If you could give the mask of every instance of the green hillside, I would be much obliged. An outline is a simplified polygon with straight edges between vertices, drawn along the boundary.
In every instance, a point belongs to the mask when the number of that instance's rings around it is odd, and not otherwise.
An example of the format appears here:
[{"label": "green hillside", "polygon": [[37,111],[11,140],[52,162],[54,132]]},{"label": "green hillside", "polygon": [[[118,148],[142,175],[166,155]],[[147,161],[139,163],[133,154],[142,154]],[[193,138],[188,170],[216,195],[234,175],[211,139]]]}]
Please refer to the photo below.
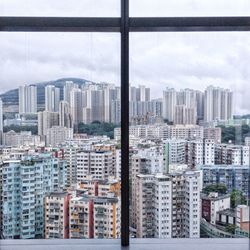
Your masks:
[{"label": "green hillside", "polygon": [[[88,81],[87,80],[78,78],[64,78],[53,81],[44,82],[32,84],[29,85],[35,85],[37,86],[38,104],[38,108],[44,105],[45,99],[45,86],[49,85],[53,85],[61,89],[60,90],[61,100],[63,97],[63,88],[66,81],[72,81],[80,86],[86,84],[84,83]],[[1,95],[0,94],[0,98],[2,99],[4,105],[18,105],[18,89],[12,89]]]}]

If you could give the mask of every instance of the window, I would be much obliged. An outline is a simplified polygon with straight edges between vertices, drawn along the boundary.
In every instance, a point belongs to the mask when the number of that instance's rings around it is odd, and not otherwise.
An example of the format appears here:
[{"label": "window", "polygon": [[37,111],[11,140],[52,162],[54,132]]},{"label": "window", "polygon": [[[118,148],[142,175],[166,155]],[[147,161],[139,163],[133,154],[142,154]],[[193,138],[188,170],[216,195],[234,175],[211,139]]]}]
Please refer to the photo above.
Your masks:
[{"label": "window", "polygon": [[[30,196],[31,208],[24,211],[31,225],[38,213],[45,211],[49,230],[45,237],[42,223],[40,228],[30,226],[31,232],[22,232],[21,238],[58,238],[63,236],[61,230],[71,228],[69,238],[85,238],[87,234],[90,238],[121,237],[122,245],[128,245],[130,236],[145,238],[188,237],[200,238],[199,227],[216,229],[216,222],[226,235],[246,233],[225,227],[222,221],[217,221],[212,202],[219,202],[221,195],[227,198],[227,207],[236,211],[243,209],[247,212],[248,187],[249,165],[249,150],[242,145],[249,145],[248,102],[248,92],[245,87],[249,80],[249,34],[241,31],[250,31],[248,1],[155,1],[130,1],[130,20],[127,0],[115,1],[84,1],[27,1],[20,3],[13,1],[1,1],[0,22],[3,73],[1,72],[1,92],[7,91],[17,76],[20,82],[34,83],[18,90],[10,91],[8,98],[3,94],[0,103],[0,132],[3,132],[2,118],[4,109],[5,128],[14,122],[28,124],[40,123],[38,134],[46,139],[46,149],[37,145],[39,138],[25,131],[4,133],[5,144],[8,137],[12,147],[32,147],[24,162],[21,152],[1,151],[1,158],[19,159],[2,165],[1,180],[6,181],[6,172],[15,171],[16,178],[2,187],[2,199],[10,208],[3,210],[14,218],[20,216],[19,210],[25,207],[22,198]],[[68,210],[68,225],[52,225],[60,212],[58,208],[61,201]],[[12,238],[12,219],[8,226],[2,225],[1,237]],[[48,210],[34,204],[44,204],[45,195],[51,191],[51,187],[62,192],[52,192],[45,203],[55,207]],[[70,75],[75,78],[65,79],[63,88],[58,88],[58,82],[52,80]],[[61,190],[77,187],[77,198],[71,198],[69,193]],[[212,82],[221,88],[209,87],[202,91],[203,83]],[[107,195],[97,195],[102,186],[108,184]],[[49,81],[40,90],[33,84],[41,81]],[[83,75],[88,77],[83,86],[78,81]],[[33,174],[19,176],[26,169]],[[167,204],[162,202],[163,198],[168,201],[168,209],[161,207]],[[102,80],[119,84],[112,87]],[[234,91],[238,102],[232,105]],[[86,234],[87,226],[91,224],[91,232]],[[17,203],[7,203],[13,199],[14,193]],[[28,186],[26,192],[21,191],[24,184]],[[38,111],[42,112],[34,119],[33,115]],[[69,106],[59,100],[68,100]],[[73,153],[74,141],[78,147]],[[110,181],[112,176],[117,178],[116,182]],[[116,216],[106,215],[108,210]],[[21,227],[19,220],[14,227]],[[34,97],[44,99],[40,103]],[[110,138],[114,129],[114,141]],[[147,33],[164,31],[169,33]],[[23,119],[24,112],[30,114]],[[107,135],[100,138],[104,130]],[[193,218],[196,226],[192,229]],[[111,120],[116,126],[109,125]],[[90,82],[101,82],[96,85]],[[52,196],[58,199],[55,203]],[[228,213],[224,210],[217,213]],[[112,225],[108,229],[103,226]],[[165,230],[160,232],[154,228]],[[182,92],[183,86],[188,87]],[[14,113],[10,118],[8,113]],[[6,213],[2,218],[8,218]]]}]

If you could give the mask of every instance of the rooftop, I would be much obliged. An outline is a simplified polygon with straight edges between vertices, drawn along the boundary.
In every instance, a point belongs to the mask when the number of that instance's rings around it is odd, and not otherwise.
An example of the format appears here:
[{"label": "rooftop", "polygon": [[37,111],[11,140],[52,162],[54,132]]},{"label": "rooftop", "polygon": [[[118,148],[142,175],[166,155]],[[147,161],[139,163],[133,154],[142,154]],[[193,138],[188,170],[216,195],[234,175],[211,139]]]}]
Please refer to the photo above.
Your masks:
[{"label": "rooftop", "polygon": [[216,213],[223,215],[234,217],[236,217],[236,211],[233,209],[224,209],[226,210],[219,211]]},{"label": "rooftop", "polygon": [[210,192],[209,194],[201,193],[201,199],[206,200],[216,201],[224,199],[226,199],[230,198],[231,195],[229,194],[221,194],[214,192]]}]

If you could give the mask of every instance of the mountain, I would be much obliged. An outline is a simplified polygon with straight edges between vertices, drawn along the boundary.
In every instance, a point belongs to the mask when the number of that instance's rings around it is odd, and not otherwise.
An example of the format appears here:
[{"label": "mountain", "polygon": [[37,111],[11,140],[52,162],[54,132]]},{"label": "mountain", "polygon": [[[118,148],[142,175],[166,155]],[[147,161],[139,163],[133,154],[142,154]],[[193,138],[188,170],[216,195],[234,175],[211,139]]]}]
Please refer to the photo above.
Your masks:
[{"label": "mountain", "polygon": [[[45,86],[49,85],[53,85],[59,88],[60,88],[60,95],[62,100],[63,98],[63,88],[66,81],[71,81],[79,85],[80,86],[84,85],[88,80],[77,78],[64,78],[60,79],[52,81],[43,82],[32,84],[29,85],[36,85],[37,87],[37,93],[38,111],[39,109],[39,108],[44,106],[45,102]],[[13,89],[8,91],[0,96],[3,102],[3,104],[7,106],[18,105],[18,100],[19,102],[18,95],[18,87],[17,89]]]}]

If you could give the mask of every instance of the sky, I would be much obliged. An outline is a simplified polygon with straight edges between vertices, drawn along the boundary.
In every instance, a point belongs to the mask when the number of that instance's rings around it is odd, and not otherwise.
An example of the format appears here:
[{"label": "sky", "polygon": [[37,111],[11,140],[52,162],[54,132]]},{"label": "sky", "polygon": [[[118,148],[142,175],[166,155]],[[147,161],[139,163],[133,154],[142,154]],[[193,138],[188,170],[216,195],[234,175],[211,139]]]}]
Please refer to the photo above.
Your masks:
[{"label": "sky", "polygon": [[[197,33],[130,33],[130,81],[133,86],[143,84],[151,88],[152,97],[162,97],[162,92],[166,87],[189,88],[204,90],[209,85],[213,85],[228,88],[234,91],[234,114],[245,114],[250,113],[250,91],[248,90],[250,82],[250,32],[206,32]],[[120,35],[115,33],[12,33],[0,32],[0,94],[20,85],[52,80],[65,77],[77,77],[97,82],[108,82],[120,85]],[[120,13],[120,0],[28,0],[0,0],[0,16],[109,16],[118,17]],[[250,0],[130,0],[130,16],[250,16]]]}]

